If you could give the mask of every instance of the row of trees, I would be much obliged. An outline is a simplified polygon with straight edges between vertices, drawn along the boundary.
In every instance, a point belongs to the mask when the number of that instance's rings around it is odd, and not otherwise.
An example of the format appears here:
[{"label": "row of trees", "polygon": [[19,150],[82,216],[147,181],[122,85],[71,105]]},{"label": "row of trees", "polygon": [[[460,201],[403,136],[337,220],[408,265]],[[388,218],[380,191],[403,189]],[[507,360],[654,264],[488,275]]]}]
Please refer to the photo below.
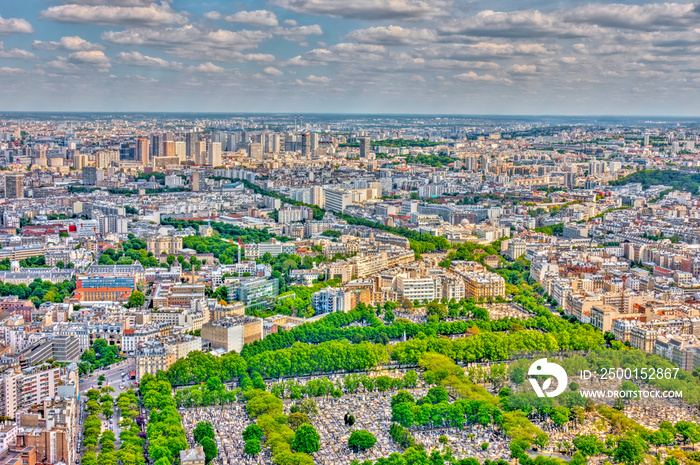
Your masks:
[{"label": "row of trees", "polygon": [[[413,250],[418,254],[428,252],[435,250],[447,250],[451,247],[448,240],[441,236],[432,236],[429,234],[421,234],[414,230],[410,230],[403,228],[399,228],[368,220],[341,213],[336,213],[336,216],[344,220],[349,224],[366,226],[372,228],[377,229],[407,238]],[[259,194],[277,198],[289,204],[299,206],[306,206],[313,209],[313,215],[315,220],[319,220],[323,218],[325,214],[325,210],[321,209],[317,206],[302,203],[283,196],[274,192],[265,190],[258,186],[245,180],[240,181],[248,188]]]},{"label": "row of trees", "polygon": [[[25,268],[34,268],[47,267],[44,254],[39,256],[31,257],[20,260],[19,263],[20,267]],[[11,261],[8,257],[4,259],[0,260],[0,270],[5,271],[9,271],[11,268]]]},{"label": "row of trees", "polygon": [[[161,224],[172,226],[180,230],[190,226],[196,226],[208,224],[222,237],[230,240],[241,238],[242,243],[256,243],[269,241],[273,237],[283,242],[291,239],[283,237],[278,237],[273,234],[269,233],[267,229],[261,229],[243,228],[226,223],[189,220],[185,220],[172,218],[161,218]],[[203,253],[214,253],[212,252],[200,252]],[[205,243],[210,245],[210,242]]]},{"label": "row of trees", "polygon": [[175,459],[179,457],[180,451],[188,447],[185,431],[181,423],[181,417],[178,413],[176,403],[172,396],[172,386],[164,376],[155,377],[147,374],[141,378],[139,389],[142,396],[144,405],[150,412],[146,433],[148,441],[148,454],[155,465],[172,465]]},{"label": "row of trees", "polygon": [[383,392],[404,388],[415,388],[418,383],[418,376],[415,370],[408,370],[403,377],[391,377],[387,375],[372,377],[365,375],[349,374],[333,383],[326,377],[311,379],[304,385],[290,379],[283,382],[275,383],[271,386],[270,392],[282,399],[300,399],[305,396],[310,397],[317,397],[328,396],[339,397],[344,394],[354,394],[358,392],[372,392],[376,391]]},{"label": "row of trees", "polygon": [[[83,444],[85,448],[81,462],[88,465],[116,465],[120,463],[124,465],[143,465],[147,462],[144,452],[144,438],[139,421],[134,421],[138,414],[137,410],[137,399],[133,389],[123,393],[117,398],[117,404],[122,412],[123,419],[120,423],[121,429],[120,435],[121,447],[116,451],[114,432],[106,429],[100,436],[101,422],[94,410],[94,405],[101,401],[103,412],[108,420],[112,414],[111,409],[114,401],[109,392],[111,388],[102,388],[102,392],[95,390],[89,390],[86,394],[88,398],[88,410],[92,414],[86,419]],[[99,455],[96,454],[99,442]]]},{"label": "row of trees", "polygon": [[391,403],[392,409],[392,420],[404,427],[409,428],[415,425],[422,427],[434,427],[453,426],[461,429],[465,424],[480,424],[485,426],[489,424],[502,424],[503,412],[490,401],[459,399],[450,404],[447,392],[444,387],[440,386],[431,389],[426,396],[417,400],[407,391],[401,391],[392,397]]},{"label": "row of trees", "polygon": [[24,284],[20,284],[0,283],[0,296],[16,296],[21,299],[29,299],[37,308],[44,302],[53,302],[60,303],[67,297],[71,296],[76,286],[75,279],[68,280],[61,283],[53,283],[49,281],[43,281],[39,278],[37,278],[28,285]]}]

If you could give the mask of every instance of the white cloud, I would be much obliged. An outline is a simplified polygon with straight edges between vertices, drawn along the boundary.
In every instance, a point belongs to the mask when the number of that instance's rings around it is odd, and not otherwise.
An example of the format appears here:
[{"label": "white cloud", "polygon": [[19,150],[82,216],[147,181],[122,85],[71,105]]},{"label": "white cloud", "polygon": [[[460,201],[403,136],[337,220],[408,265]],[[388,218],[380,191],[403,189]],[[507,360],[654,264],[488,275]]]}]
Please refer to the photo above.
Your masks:
[{"label": "white cloud", "polygon": [[270,33],[257,30],[246,30],[234,31],[218,29],[212,30],[206,30],[190,25],[177,28],[170,27],[158,29],[149,28],[131,29],[124,31],[106,31],[101,36],[104,40],[121,45],[137,45],[167,47],[172,47],[174,53],[184,50],[207,50],[211,48],[219,48],[238,51],[257,47],[259,43],[272,37]]},{"label": "white cloud", "polygon": [[53,41],[49,42],[44,42],[36,40],[33,43],[32,48],[39,50],[59,50],[80,51],[101,50],[104,48],[101,44],[92,43],[78,36],[64,36],[57,42]]},{"label": "white cloud", "polygon": [[348,43],[340,43],[324,48],[316,48],[309,51],[303,55],[292,58],[282,63],[283,66],[310,66],[327,65],[333,63],[352,64],[354,72],[366,65],[373,63],[377,63],[387,59],[387,52],[385,47],[380,45]]},{"label": "white cloud", "polygon": [[411,81],[416,82],[425,83],[426,81],[426,80],[423,76],[419,75],[414,75],[412,76],[411,77]]},{"label": "white cloud", "polygon": [[321,76],[309,75],[305,80],[299,79],[294,80],[298,85],[302,86],[317,85],[324,85],[330,83],[331,79],[325,76]]},{"label": "white cloud", "polygon": [[304,59],[301,55],[292,58],[282,63],[285,66],[306,66],[311,64],[309,61]]},{"label": "white cloud", "polygon": [[194,70],[196,71],[208,73],[219,73],[225,71],[225,69],[214,64],[210,62],[206,62],[208,63],[201,64],[195,67]]},{"label": "white cloud", "polygon": [[452,5],[452,1],[443,0],[312,0],[275,0],[275,4],[298,13],[324,15],[338,17],[374,20],[400,19],[411,20],[425,20],[448,14],[446,9]]},{"label": "white cloud", "polygon": [[135,51],[131,52],[120,52],[115,58],[115,62],[126,65],[148,67],[169,69],[183,71],[214,73],[225,72],[224,68],[217,66],[210,62],[205,63],[198,65],[186,65],[180,62],[171,62],[161,58],[142,55],[141,53]]},{"label": "white cloud", "polygon": [[697,23],[698,17],[695,13],[696,6],[691,3],[650,3],[642,5],[608,4],[590,4],[578,6],[565,15],[565,20],[571,23],[590,23],[601,27],[640,30],[654,30],[670,28],[688,27]]},{"label": "white cloud", "polygon": [[311,35],[323,35],[323,29],[318,25],[306,25],[304,26],[300,26],[288,28],[279,28],[274,30],[274,33],[281,36],[287,40],[295,42],[301,42],[307,40],[307,37]]},{"label": "white cloud", "polygon": [[97,5],[84,5],[70,4],[51,7],[40,12],[40,18],[61,22],[80,24],[115,25],[123,24],[132,25],[150,25],[183,24],[188,22],[187,16],[171,9],[169,5],[164,3],[160,5],[154,3],[148,6],[119,6]]},{"label": "white cloud", "polygon": [[25,72],[26,71],[20,68],[4,67],[0,67],[0,74],[21,74]]},{"label": "white cloud", "polygon": [[273,12],[266,10],[256,10],[252,11],[241,11],[225,17],[226,21],[240,23],[255,26],[278,26],[278,21],[276,16]]},{"label": "white cloud", "polygon": [[291,19],[287,19],[283,21],[283,24],[286,26],[297,26],[298,24],[296,20]]},{"label": "white cloud", "polygon": [[475,72],[471,71],[470,72],[459,74],[454,76],[455,79],[462,81],[470,82],[479,81],[494,81],[495,77],[491,75],[487,74],[483,75],[477,75]]},{"label": "white cloud", "polygon": [[31,60],[37,57],[32,53],[18,48],[14,48],[8,49],[4,47],[4,43],[0,41],[0,58],[5,58],[22,59]]},{"label": "white cloud", "polygon": [[[130,52],[120,52],[115,58],[115,62],[129,65],[138,66],[159,67],[166,68],[173,67],[173,64],[161,58],[147,56],[135,51]],[[178,63],[177,65],[182,65]]]},{"label": "white cloud", "polygon": [[280,76],[284,74],[283,72],[274,67],[270,66],[265,68],[264,71],[266,74],[274,76]]},{"label": "white cloud", "polygon": [[0,34],[30,33],[34,33],[34,29],[30,23],[24,19],[18,18],[4,18],[0,17]]},{"label": "white cloud", "polygon": [[536,10],[527,10],[503,12],[484,10],[470,17],[456,19],[448,22],[438,28],[439,32],[447,35],[452,34],[462,34],[466,36],[517,38],[542,37],[553,37],[568,38],[585,37],[593,35],[598,29],[593,26],[584,25],[568,24],[563,21],[562,12],[546,13]]},{"label": "white cloud", "polygon": [[219,12],[215,11],[211,11],[210,12],[206,12],[203,16],[207,19],[212,20],[219,20],[224,16]]},{"label": "white cloud", "polygon": [[353,31],[346,35],[346,38],[362,43],[386,45],[412,45],[433,42],[437,40],[437,33],[433,30],[422,28],[404,28],[400,26],[389,25],[391,26],[374,27]]},{"label": "white cloud", "polygon": [[273,63],[276,59],[274,55],[259,53],[244,53],[235,50],[215,49],[214,48],[200,49],[195,48],[191,49],[180,48],[173,53],[179,57],[198,61],[205,60],[219,62],[246,62]]},{"label": "white cloud", "polygon": [[105,65],[109,65],[109,60],[102,51],[79,51],[68,55],[68,61],[76,63],[91,64],[104,66]]},{"label": "white cloud", "polygon": [[537,66],[535,65],[519,64],[514,64],[511,68],[511,72],[515,74],[534,74],[537,70]]}]

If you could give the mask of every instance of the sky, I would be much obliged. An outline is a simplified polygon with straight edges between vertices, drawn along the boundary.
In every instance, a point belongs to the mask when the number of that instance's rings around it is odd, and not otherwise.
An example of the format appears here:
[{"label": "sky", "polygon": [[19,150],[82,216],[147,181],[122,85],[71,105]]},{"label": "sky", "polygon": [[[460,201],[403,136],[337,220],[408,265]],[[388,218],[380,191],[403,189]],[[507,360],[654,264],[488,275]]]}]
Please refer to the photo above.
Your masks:
[{"label": "sky", "polygon": [[533,0],[166,0],[155,3],[150,0],[1,0],[0,5],[0,111],[88,111],[358,113],[632,115],[700,116],[700,4],[687,3],[551,1]]}]

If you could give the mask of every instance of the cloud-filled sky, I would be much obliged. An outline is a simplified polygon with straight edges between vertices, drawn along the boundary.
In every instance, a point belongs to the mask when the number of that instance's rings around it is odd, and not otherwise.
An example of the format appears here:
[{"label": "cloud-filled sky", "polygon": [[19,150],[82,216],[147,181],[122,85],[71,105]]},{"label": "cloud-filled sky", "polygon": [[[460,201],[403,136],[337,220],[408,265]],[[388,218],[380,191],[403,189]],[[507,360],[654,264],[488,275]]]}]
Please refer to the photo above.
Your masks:
[{"label": "cloud-filled sky", "polygon": [[524,0],[159,0],[5,0],[0,3],[0,110],[57,111],[129,111],[390,113],[700,115],[700,4],[639,2],[587,3],[583,0],[558,1]]}]

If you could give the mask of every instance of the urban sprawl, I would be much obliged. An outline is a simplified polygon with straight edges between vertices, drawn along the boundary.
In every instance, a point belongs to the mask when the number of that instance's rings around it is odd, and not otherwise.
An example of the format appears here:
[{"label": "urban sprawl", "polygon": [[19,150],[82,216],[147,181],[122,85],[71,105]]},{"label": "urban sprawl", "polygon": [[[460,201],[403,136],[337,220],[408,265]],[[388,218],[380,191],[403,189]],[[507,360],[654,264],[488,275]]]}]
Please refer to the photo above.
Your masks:
[{"label": "urban sprawl", "polygon": [[[697,121],[588,121],[417,116],[4,114],[0,119],[0,350],[0,465],[206,465],[269,464],[422,465],[699,464],[700,342],[700,126]],[[532,362],[543,357],[560,364],[568,374],[567,386],[558,397],[538,397],[529,380]],[[628,395],[590,396],[593,390]],[[644,377],[609,375],[642,372]]]}]

